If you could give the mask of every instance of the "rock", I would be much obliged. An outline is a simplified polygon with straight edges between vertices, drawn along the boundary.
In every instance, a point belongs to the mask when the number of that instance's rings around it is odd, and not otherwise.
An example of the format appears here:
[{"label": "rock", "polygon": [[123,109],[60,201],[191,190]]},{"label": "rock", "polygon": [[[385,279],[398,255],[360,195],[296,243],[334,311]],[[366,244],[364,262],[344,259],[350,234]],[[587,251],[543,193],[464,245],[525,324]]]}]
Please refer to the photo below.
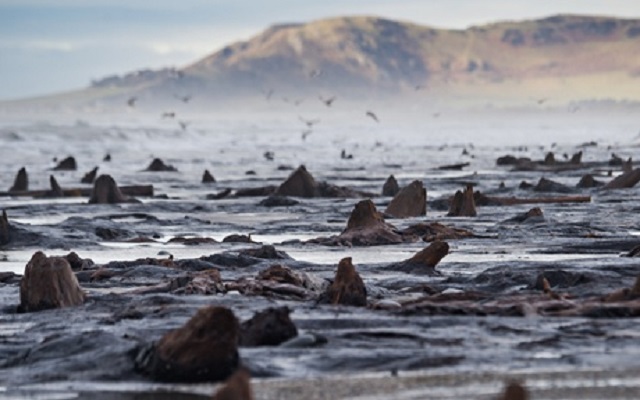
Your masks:
[{"label": "rock", "polygon": [[613,189],[630,188],[635,186],[640,180],[640,169],[635,169],[624,173],[618,176],[604,186],[604,189]]},{"label": "rock", "polygon": [[223,386],[218,389],[213,395],[212,400],[254,400],[252,389],[250,383],[250,376],[249,371],[242,367],[241,367],[226,380]]},{"label": "rock", "polygon": [[3,210],[2,214],[0,217],[0,246],[8,244],[11,240],[11,229],[6,211],[7,210]]},{"label": "rock", "polygon": [[215,183],[216,181],[212,174],[208,171],[210,170],[205,170],[202,177],[202,183]]},{"label": "rock", "polygon": [[336,305],[367,306],[367,293],[366,288],[360,276],[353,265],[351,257],[346,257],[339,262],[338,267],[334,281],[327,289],[319,301]]},{"label": "rock", "polygon": [[97,176],[98,169],[97,165],[89,172],[85,174],[81,180],[81,183],[88,184],[93,184]]},{"label": "rock", "polygon": [[551,192],[564,193],[568,193],[573,191],[573,189],[567,186],[557,182],[547,179],[543,177],[539,181],[533,188],[533,191],[540,192]]},{"label": "rock", "polygon": [[291,206],[299,204],[299,201],[283,196],[276,195],[272,195],[260,201],[259,205],[266,207],[274,207]]},{"label": "rock", "polygon": [[9,192],[23,191],[27,191],[28,189],[28,175],[25,167],[22,167],[18,172],[14,180],[13,186],[9,189]]},{"label": "rock", "polygon": [[250,319],[242,323],[240,329],[240,346],[250,347],[265,346],[276,346],[298,335],[297,329],[289,317],[290,311],[288,307],[280,307],[278,308],[271,308],[258,312]]},{"label": "rock", "polygon": [[514,382],[510,382],[506,387],[504,392],[498,400],[528,400],[529,396],[527,391],[520,383]]},{"label": "rock", "polygon": [[449,247],[448,243],[441,241],[435,241],[409,259],[389,266],[390,269],[403,271],[404,272],[433,275],[437,273],[435,269],[436,265],[449,253]]},{"label": "rock", "polygon": [[56,167],[52,169],[56,171],[69,170],[77,170],[77,166],[75,158],[71,156],[69,156],[63,160],[58,163]]},{"label": "rock", "polygon": [[24,275],[20,284],[20,312],[30,312],[48,309],[78,306],[84,303],[85,296],[67,260],[62,257],[47,257],[43,252],[37,251],[26,266]]},{"label": "rock", "polygon": [[400,190],[398,183],[394,176],[395,175],[390,175],[385,182],[382,189],[382,195],[392,197],[396,195]]},{"label": "rock", "polygon": [[457,191],[454,196],[447,216],[454,217],[475,217],[477,214],[475,205],[475,201],[473,189],[472,185],[468,185],[464,191]]},{"label": "rock", "polygon": [[604,185],[604,183],[596,180],[591,174],[585,174],[580,180],[576,186],[576,187],[581,188],[592,188]]},{"label": "rock", "polygon": [[394,197],[385,210],[385,214],[398,218],[416,217],[417,216],[426,215],[426,190],[421,181],[416,180],[406,187],[404,188]]},{"label": "rock", "polygon": [[165,164],[161,159],[157,158],[155,158],[150,164],[147,168],[146,171],[155,172],[177,172],[176,168],[170,165]]},{"label": "rock", "polygon": [[226,379],[235,372],[239,364],[239,357],[237,348],[239,337],[239,324],[233,312],[225,307],[210,306],[201,309],[182,327],[169,332],[149,348],[142,349],[136,358],[136,368],[156,381],[167,382],[214,382]]},{"label": "rock", "polygon": [[178,243],[182,244],[186,246],[194,246],[204,244],[214,244],[218,242],[214,239],[209,237],[193,237],[189,238],[181,237],[172,237],[167,243]]},{"label": "rock", "polygon": [[611,156],[611,158],[608,163],[609,166],[622,166],[622,165],[624,161],[623,159],[614,153],[612,153]]},{"label": "rock", "polygon": [[542,211],[539,207],[535,207],[522,214],[520,214],[505,221],[505,222],[516,223],[537,223],[544,222],[544,215]]},{"label": "rock", "polygon": [[310,198],[318,195],[317,190],[317,183],[311,174],[307,171],[305,166],[301,164],[277,189],[275,194],[281,196],[289,196]]},{"label": "rock", "polygon": [[621,165],[623,173],[629,172],[633,170],[633,162],[631,157],[629,157],[627,161],[623,162],[622,167]]},{"label": "rock", "polygon": [[131,201],[122,194],[115,181],[110,175],[102,175],[95,180],[93,190],[89,200],[89,204],[111,204],[127,202]]}]

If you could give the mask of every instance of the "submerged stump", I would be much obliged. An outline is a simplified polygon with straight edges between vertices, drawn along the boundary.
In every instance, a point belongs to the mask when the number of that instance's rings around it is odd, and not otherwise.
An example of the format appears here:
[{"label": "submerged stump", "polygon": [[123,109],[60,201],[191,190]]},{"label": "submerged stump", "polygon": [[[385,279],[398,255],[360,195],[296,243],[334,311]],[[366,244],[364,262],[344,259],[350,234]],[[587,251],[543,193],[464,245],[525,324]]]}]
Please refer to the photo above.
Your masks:
[{"label": "submerged stump", "polygon": [[477,214],[473,189],[469,184],[464,191],[457,191],[454,196],[449,209],[447,216],[460,217],[475,217]]},{"label": "submerged stump", "polygon": [[324,302],[336,305],[367,306],[367,291],[363,281],[353,265],[351,257],[346,257],[339,262],[337,271],[333,283],[327,289],[321,298],[321,302]]},{"label": "submerged stump", "polygon": [[239,364],[238,346],[239,334],[239,324],[233,312],[225,307],[210,306],[201,309],[182,327],[169,332],[162,337],[159,341],[150,347],[142,350],[136,359],[136,368],[156,381],[167,382],[213,382],[225,380],[235,372]]},{"label": "submerged stump", "polygon": [[394,197],[385,210],[385,214],[387,214],[397,218],[405,218],[426,215],[426,202],[427,194],[422,182],[417,180],[416,180],[404,188]]},{"label": "submerged stump", "polygon": [[28,189],[28,175],[25,167],[22,167],[18,172],[14,180],[14,182],[12,186],[9,190],[9,192],[23,191],[27,191]]},{"label": "submerged stump", "polygon": [[382,191],[382,195],[385,196],[393,197],[393,196],[397,195],[400,190],[398,183],[394,175],[390,175],[383,185]]},{"label": "submerged stump", "polygon": [[89,200],[89,204],[111,204],[127,202],[130,200],[122,194],[115,181],[110,175],[102,175],[96,179],[92,193]]},{"label": "submerged stump", "polygon": [[417,253],[412,257],[399,263],[393,264],[388,268],[392,269],[412,273],[435,275],[437,272],[435,268],[438,264],[449,252],[449,247],[448,243],[441,241],[434,241],[429,246]]},{"label": "submerged stump", "polygon": [[24,275],[20,284],[20,311],[27,312],[38,311],[48,309],[77,306],[84,303],[85,296],[67,259],[60,257],[47,257],[43,252],[37,251],[26,266]]},{"label": "submerged stump", "polygon": [[258,312],[250,319],[241,324],[240,346],[252,347],[261,346],[276,346],[298,335],[298,331],[295,325],[290,318],[290,310],[287,306],[286,307],[271,308]]}]

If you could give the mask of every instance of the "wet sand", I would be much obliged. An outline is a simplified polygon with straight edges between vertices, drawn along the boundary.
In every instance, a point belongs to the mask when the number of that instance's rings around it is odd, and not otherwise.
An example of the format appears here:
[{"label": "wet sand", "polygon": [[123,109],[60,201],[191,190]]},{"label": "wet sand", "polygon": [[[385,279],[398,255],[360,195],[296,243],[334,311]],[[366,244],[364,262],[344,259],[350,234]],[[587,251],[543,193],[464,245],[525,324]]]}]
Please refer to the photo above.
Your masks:
[{"label": "wet sand", "polygon": [[[262,126],[204,126],[185,132],[160,126],[60,125],[51,124],[3,126],[0,136],[3,148],[15,150],[0,161],[0,187],[9,188],[19,167],[28,167],[31,188],[47,188],[53,157],[77,156],[79,171],[53,173],[62,187],[78,187],[82,175],[98,164],[101,173],[111,173],[120,185],[154,184],[156,198],[140,198],[141,204],[87,205],[87,198],[42,199],[0,198],[0,208],[6,209],[13,224],[34,236],[0,249],[0,271],[20,273],[35,250],[58,256],[74,251],[99,266],[111,262],[172,256],[178,261],[211,257],[226,284],[253,277],[276,261],[263,259],[249,265],[236,264],[238,251],[261,245],[241,243],[208,243],[192,246],[169,242],[174,237],[207,237],[220,241],[229,234],[252,234],[252,238],[289,254],[285,265],[323,280],[332,278],[339,260],[351,256],[367,287],[371,304],[387,299],[405,305],[399,311],[324,305],[272,293],[249,296],[234,290],[212,295],[186,295],[163,291],[136,295],[138,289],[162,284],[194,272],[144,265],[114,267],[121,275],[95,282],[87,278],[95,269],[77,273],[89,300],[81,307],[17,315],[18,278],[0,284],[0,384],[12,392],[28,385],[70,385],[75,390],[148,392],[157,386],[133,370],[132,354],[142,345],[158,339],[169,330],[180,326],[201,307],[210,304],[230,306],[242,321],[269,306],[288,305],[300,334],[325,336],[327,344],[299,348],[268,347],[240,348],[241,357],[253,373],[257,398],[377,398],[393,391],[393,398],[491,398],[511,372],[524,379],[536,398],[637,398],[640,348],[637,344],[638,318],[626,318],[620,310],[598,309],[595,314],[557,315],[558,307],[573,307],[633,284],[640,271],[634,258],[619,257],[640,243],[637,220],[638,188],[608,191],[574,188],[581,176],[587,172],[606,182],[622,171],[608,164],[612,151],[624,158],[636,155],[632,133],[626,128],[588,131],[585,125],[527,128],[548,140],[503,145],[473,138],[479,133],[497,131],[506,136],[523,125],[492,128],[438,126],[433,137],[419,131],[373,130],[365,139],[355,140],[351,134],[370,127],[338,128],[301,140],[299,134],[276,122]],[[438,222],[472,231],[480,237],[448,241],[452,252],[437,266],[440,276],[415,275],[388,269],[389,265],[409,258],[428,244],[419,242],[370,247],[330,247],[300,242],[341,232],[357,199],[299,199],[299,205],[270,208],[258,205],[265,196],[208,200],[205,196],[225,190],[280,184],[291,172],[277,167],[305,165],[317,180],[379,194],[388,175],[394,174],[402,187],[417,178],[426,182],[428,204],[426,217],[386,220],[401,229],[419,222]],[[507,221],[535,205],[478,207],[477,218],[451,218],[437,202],[472,182],[478,190],[495,196],[540,197],[567,193],[540,193],[518,187],[523,179],[534,184],[543,176],[571,187],[571,194],[592,196],[591,203],[541,205],[545,219],[523,224]],[[559,159],[581,150],[589,167],[563,171],[517,171],[494,165],[497,157],[507,154],[542,159],[549,150]],[[408,306],[432,293],[454,294],[477,291],[487,296],[478,303]],[[540,273],[554,274],[553,291],[573,296],[553,303],[534,285]],[[141,172],[156,155],[178,168],[178,172]],[[545,303],[537,312],[508,315],[510,305]],[[165,390],[212,394],[212,386],[163,386]],[[439,166],[468,161],[472,165],[460,171],[438,170]],[[199,180],[205,168],[216,176],[217,183],[202,185]],[[374,197],[373,201],[381,211],[390,202],[390,197]],[[109,240],[96,234],[98,227],[119,233]],[[492,301],[506,301],[507,306],[487,311]],[[339,159],[342,147],[355,156],[352,160]],[[274,162],[261,156],[267,149],[275,153]],[[114,158],[110,163],[100,161],[108,151]],[[342,374],[350,375],[344,388],[339,383]],[[140,237],[154,240],[146,243],[130,241]],[[580,146],[594,139],[598,146]],[[557,128],[557,138],[546,132]],[[219,255],[231,261],[224,266]],[[244,175],[251,168],[257,175]],[[399,370],[399,378],[389,376]]]}]

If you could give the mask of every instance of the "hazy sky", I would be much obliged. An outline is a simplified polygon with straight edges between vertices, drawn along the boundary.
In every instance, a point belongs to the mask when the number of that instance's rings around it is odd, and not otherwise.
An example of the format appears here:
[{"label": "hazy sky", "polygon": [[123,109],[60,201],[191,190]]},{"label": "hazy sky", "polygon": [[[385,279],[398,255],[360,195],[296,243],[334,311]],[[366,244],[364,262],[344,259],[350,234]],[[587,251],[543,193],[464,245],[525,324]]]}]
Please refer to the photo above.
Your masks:
[{"label": "hazy sky", "polygon": [[230,42],[247,39],[273,23],[299,22],[339,15],[375,15],[440,27],[460,28],[505,19],[525,19],[563,13],[601,14],[640,19],[640,0],[358,0],[123,0],[0,0],[0,99],[18,98],[84,87],[93,79],[116,73],[120,74],[143,68],[179,67],[191,63]]}]

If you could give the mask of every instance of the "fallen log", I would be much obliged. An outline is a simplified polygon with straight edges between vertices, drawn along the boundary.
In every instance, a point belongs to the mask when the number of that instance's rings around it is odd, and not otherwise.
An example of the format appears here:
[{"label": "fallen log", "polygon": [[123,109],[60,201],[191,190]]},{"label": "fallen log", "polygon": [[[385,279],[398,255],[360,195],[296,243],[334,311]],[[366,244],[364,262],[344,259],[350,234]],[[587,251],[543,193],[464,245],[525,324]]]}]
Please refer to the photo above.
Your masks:
[{"label": "fallen log", "polygon": [[[133,185],[131,186],[120,186],[119,188],[122,193],[127,196],[144,197],[152,197],[154,193],[153,185]],[[32,190],[22,191],[0,192],[0,197],[42,197],[47,195],[52,190],[48,189],[49,190]],[[86,197],[90,196],[93,189],[91,188],[66,188],[68,189],[61,189],[65,197]]]},{"label": "fallen log", "polygon": [[487,198],[490,202],[492,204],[507,206],[511,205],[534,204],[569,203],[586,203],[591,202],[591,196],[572,196],[550,197],[521,198],[511,197],[497,197],[487,196]]}]

